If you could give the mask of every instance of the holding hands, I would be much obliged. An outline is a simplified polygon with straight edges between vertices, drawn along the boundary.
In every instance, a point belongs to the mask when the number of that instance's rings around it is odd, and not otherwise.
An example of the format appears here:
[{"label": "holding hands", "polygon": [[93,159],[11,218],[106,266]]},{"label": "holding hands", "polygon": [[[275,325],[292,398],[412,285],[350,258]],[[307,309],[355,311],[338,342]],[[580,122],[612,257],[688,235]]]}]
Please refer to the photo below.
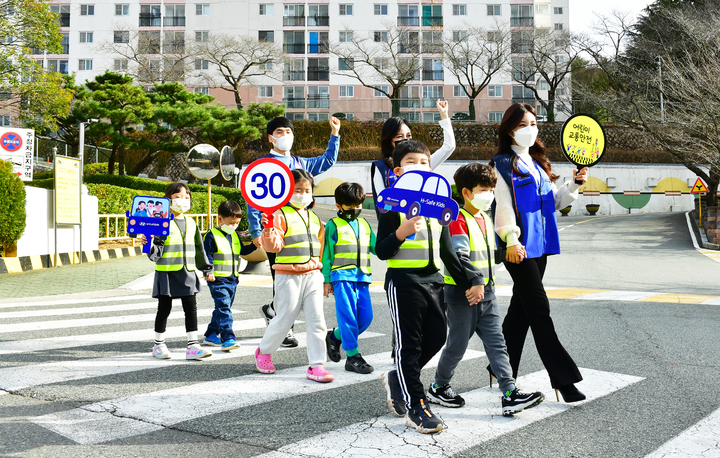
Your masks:
[{"label": "holding hands", "polygon": [[332,283],[324,283],[324,292],[323,292],[325,297],[329,297],[329,294],[333,294],[334,296],[334,291]]},{"label": "holding hands", "polygon": [[511,246],[507,248],[506,257],[506,261],[513,263],[518,264],[524,260],[527,255],[525,249],[523,245],[518,244],[518,245]]},{"label": "holding hands", "polygon": [[484,297],[484,285],[480,284],[472,287],[465,292],[465,295],[470,305],[474,305],[480,302]]},{"label": "holding hands", "polygon": [[442,120],[450,118],[449,117],[448,113],[449,111],[448,103],[447,101],[438,99],[436,102],[436,105],[439,112]]}]

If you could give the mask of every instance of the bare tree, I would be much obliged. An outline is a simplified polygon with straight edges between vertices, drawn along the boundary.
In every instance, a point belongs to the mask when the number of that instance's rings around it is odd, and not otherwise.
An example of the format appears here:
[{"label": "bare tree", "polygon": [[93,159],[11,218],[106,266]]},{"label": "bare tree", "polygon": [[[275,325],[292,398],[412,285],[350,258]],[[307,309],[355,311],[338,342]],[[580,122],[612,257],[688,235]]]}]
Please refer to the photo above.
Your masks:
[{"label": "bare tree", "polygon": [[[574,45],[569,32],[561,30],[553,30],[545,28],[537,28],[533,30],[520,30],[512,32],[511,43],[511,52],[516,56],[511,59],[510,71],[513,79],[533,94],[534,98],[546,109],[548,122],[554,122],[557,109],[564,111],[569,111],[568,98],[557,98],[561,91],[565,96],[565,80],[572,70],[572,65],[577,56],[579,51]],[[539,90],[547,90],[547,98],[540,97]]]},{"label": "bare tree", "polygon": [[[422,49],[418,29],[404,26],[396,26],[391,23],[383,23],[385,30],[374,31],[365,36],[346,29],[346,41],[334,44],[330,48],[330,52],[338,57],[342,64],[333,73],[354,78],[362,85],[376,90],[390,99],[392,116],[399,116],[404,100],[410,98],[403,90],[411,81],[420,81],[421,57]],[[443,45],[439,42],[439,46],[441,51]]]},{"label": "bare tree", "polygon": [[114,56],[113,71],[130,75],[137,83],[146,84],[176,82],[183,82],[191,64],[191,55],[187,46],[185,33],[181,31],[167,31],[162,34],[158,31],[123,30],[116,25],[112,41],[103,42],[97,47],[98,51]]},{"label": "bare tree", "polygon": [[457,79],[459,84],[469,99],[469,118],[476,121],[475,99],[491,81],[493,76],[499,72],[505,65],[509,51],[509,34],[506,27],[497,22],[496,27],[490,30],[469,25],[463,29],[452,30],[450,35],[446,36],[444,42],[444,54],[445,66]]},{"label": "bare tree", "polygon": [[242,108],[242,97],[240,93],[241,86],[251,84],[253,77],[261,77],[265,76],[280,80],[280,70],[284,61],[281,49],[274,43],[266,38],[262,40],[257,37],[242,35],[214,34],[202,35],[202,32],[195,32],[201,34],[197,36],[193,48],[196,70],[193,74],[193,80],[201,81],[203,85],[220,88],[233,93],[238,110]]}]

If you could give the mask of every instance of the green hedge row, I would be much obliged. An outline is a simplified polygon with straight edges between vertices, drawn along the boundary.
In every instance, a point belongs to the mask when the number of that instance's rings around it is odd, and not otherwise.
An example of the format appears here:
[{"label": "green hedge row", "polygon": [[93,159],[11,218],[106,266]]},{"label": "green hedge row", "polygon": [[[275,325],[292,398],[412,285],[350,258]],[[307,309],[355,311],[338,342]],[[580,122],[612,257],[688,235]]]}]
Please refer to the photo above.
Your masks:
[{"label": "green hedge row", "polygon": [[26,223],[26,195],[23,183],[18,176],[13,174],[13,167],[12,163],[6,161],[0,160],[0,247],[6,247],[13,246],[22,235],[25,229]]}]

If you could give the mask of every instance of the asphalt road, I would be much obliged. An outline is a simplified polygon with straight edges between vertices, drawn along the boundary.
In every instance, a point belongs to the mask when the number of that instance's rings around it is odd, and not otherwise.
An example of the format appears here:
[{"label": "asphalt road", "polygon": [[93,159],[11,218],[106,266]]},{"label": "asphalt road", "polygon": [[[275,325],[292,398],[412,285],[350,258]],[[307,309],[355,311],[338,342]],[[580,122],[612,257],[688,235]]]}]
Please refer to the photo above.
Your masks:
[{"label": "asphalt road", "polygon": [[[234,306],[237,336],[247,345],[227,355],[219,351],[206,361],[184,363],[181,352],[185,342],[180,306],[167,325],[179,329],[168,342],[176,357],[166,362],[152,359],[150,353],[155,305],[148,291],[105,290],[57,296],[58,275],[72,285],[72,267],[39,273],[33,299],[0,298],[0,388],[11,394],[0,395],[0,456],[17,457],[72,456],[202,456],[225,454],[241,457],[268,453],[272,456],[487,456],[512,457],[647,456],[697,423],[720,408],[720,362],[715,341],[720,332],[719,303],[705,297],[720,296],[720,264],[694,249],[683,213],[559,219],[563,254],[550,259],[545,280],[548,291],[571,299],[550,299],[556,330],[586,379],[577,386],[591,395],[588,402],[573,407],[555,400],[530,337],[520,367],[520,387],[543,390],[547,398],[540,406],[507,419],[499,416],[499,392],[489,390],[482,343],[474,337],[468,357],[459,366],[451,384],[470,401],[459,410],[434,409],[448,424],[448,430],[430,437],[404,428],[403,420],[389,415],[379,377],[381,368],[388,367],[391,326],[384,294],[377,286],[372,294],[375,319],[359,349],[377,369],[372,375],[353,377],[340,366],[327,365],[336,375],[335,382],[323,386],[303,379],[307,355],[303,347],[278,352],[273,359],[280,373],[268,377],[257,374],[251,354],[264,329],[256,309],[272,297],[268,285],[241,287]],[[141,259],[117,259],[110,272],[132,270],[137,278],[152,270],[152,264]],[[201,333],[209,318],[212,302],[207,290],[198,295]],[[328,327],[336,325],[333,298],[323,302]],[[597,290],[618,292],[611,301],[582,295]],[[657,293],[674,293],[682,303],[660,302]],[[0,290],[24,277],[0,277]],[[375,280],[382,280],[383,265],[374,259]],[[720,456],[715,437],[715,446],[696,456]],[[422,375],[426,386],[432,381],[434,370],[426,367]],[[498,274],[499,285],[512,284],[505,271]],[[510,297],[498,297],[503,316]],[[76,279],[81,292],[93,278]],[[104,263],[97,263],[92,274],[102,276]],[[691,445],[685,445],[680,456],[690,456]],[[294,331],[302,335],[305,325],[298,322]],[[319,210],[324,221],[333,212]],[[115,275],[117,287],[126,276]]]}]

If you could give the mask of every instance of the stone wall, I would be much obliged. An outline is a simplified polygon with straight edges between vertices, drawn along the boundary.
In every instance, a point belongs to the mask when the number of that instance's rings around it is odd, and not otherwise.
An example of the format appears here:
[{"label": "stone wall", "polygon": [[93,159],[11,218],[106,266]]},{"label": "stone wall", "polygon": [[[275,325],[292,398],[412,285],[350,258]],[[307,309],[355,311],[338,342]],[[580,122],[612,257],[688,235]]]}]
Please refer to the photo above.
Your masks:
[{"label": "stone wall", "polygon": [[720,244],[720,207],[705,207],[703,204],[703,229],[704,229],[709,243],[716,244]]}]

